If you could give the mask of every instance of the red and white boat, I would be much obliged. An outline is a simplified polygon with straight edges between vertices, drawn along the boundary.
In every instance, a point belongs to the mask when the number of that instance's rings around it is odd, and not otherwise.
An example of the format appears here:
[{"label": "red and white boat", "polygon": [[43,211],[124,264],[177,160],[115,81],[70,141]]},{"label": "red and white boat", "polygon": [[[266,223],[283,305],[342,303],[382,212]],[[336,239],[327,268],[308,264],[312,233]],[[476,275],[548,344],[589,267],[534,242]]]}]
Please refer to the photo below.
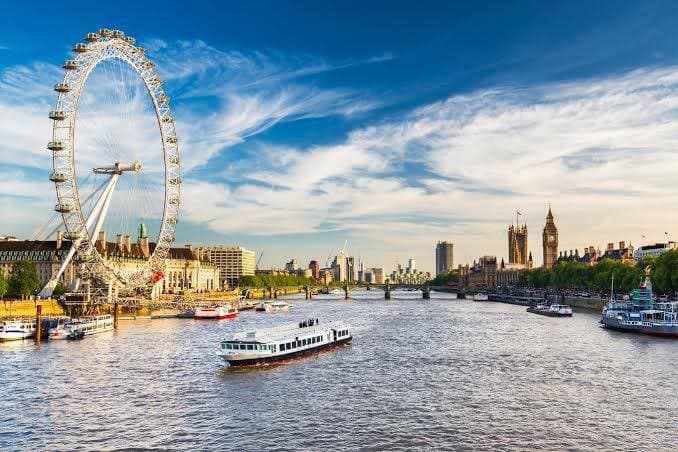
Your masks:
[{"label": "red and white boat", "polygon": [[238,312],[236,308],[225,306],[216,306],[214,307],[208,307],[196,308],[194,315],[194,319],[222,319],[233,318],[237,316]]}]

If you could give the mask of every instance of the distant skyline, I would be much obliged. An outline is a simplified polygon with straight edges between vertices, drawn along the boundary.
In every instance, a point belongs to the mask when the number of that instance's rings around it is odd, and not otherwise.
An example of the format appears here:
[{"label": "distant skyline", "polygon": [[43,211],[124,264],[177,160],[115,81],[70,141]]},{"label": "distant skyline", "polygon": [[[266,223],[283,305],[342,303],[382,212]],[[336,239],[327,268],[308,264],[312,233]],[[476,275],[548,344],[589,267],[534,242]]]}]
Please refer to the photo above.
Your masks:
[{"label": "distant skyline", "polygon": [[529,229],[528,246],[538,266],[542,261],[541,234],[550,201],[562,251],[625,241],[636,246],[672,239],[678,216],[675,206],[678,134],[678,50],[675,45],[678,7],[674,2],[499,2],[473,5],[466,2],[362,2],[358,3],[288,2],[164,2],[161,8],[123,1],[92,7],[92,2],[70,2],[67,8],[41,2],[4,4],[0,42],[0,176],[1,234],[27,238],[50,218],[55,200],[49,151],[44,148],[52,133],[47,115],[54,102],[52,87],[61,77],[60,65],[70,56],[70,47],[87,33],[103,27],[123,29],[147,49],[167,87],[177,121],[183,169],[183,203],[176,244],[228,244],[264,252],[262,267],[280,267],[294,257],[305,267],[312,258],[323,263],[348,241],[348,253],[388,272],[413,257],[420,269],[434,273],[436,241],[453,241],[455,266],[488,254],[508,259],[507,231],[518,209]]}]

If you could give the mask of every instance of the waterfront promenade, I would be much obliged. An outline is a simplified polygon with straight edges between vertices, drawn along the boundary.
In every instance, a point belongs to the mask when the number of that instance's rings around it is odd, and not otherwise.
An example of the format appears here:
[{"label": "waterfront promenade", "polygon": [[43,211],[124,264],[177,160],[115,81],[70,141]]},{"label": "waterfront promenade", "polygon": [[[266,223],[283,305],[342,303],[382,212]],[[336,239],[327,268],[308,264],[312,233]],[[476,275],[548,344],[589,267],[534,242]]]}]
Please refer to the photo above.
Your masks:
[{"label": "waterfront promenade", "polygon": [[[671,340],[599,329],[597,313],[581,313],[565,320],[528,314],[522,306],[448,299],[446,294],[433,292],[431,301],[421,300],[421,293],[397,291],[389,302],[380,291],[354,291],[350,302],[341,301],[341,295],[318,296],[307,302],[301,294],[293,296],[294,308],[288,313],[268,314],[246,311],[233,321],[212,322],[172,319],[121,322],[119,330],[76,341],[43,342],[38,348],[33,341],[0,344],[0,372],[5,386],[0,404],[0,449],[103,449],[146,448],[248,450],[461,450],[541,449],[546,450],[675,450],[675,433],[668,427],[677,423],[678,401],[672,396],[678,371],[674,363],[677,343]],[[318,317],[322,321],[339,319],[351,322],[355,340],[350,347],[280,366],[229,371],[215,353],[219,339],[237,331]]]}]

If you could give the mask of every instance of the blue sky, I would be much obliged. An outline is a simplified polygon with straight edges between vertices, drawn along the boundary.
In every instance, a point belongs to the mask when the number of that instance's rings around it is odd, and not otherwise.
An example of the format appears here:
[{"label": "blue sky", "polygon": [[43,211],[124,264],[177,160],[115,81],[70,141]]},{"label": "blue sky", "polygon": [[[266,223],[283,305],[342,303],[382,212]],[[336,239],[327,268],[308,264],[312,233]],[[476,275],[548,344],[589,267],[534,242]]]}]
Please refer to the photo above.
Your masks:
[{"label": "blue sky", "polygon": [[348,250],[372,266],[391,268],[413,256],[424,270],[432,270],[435,241],[454,240],[458,264],[485,253],[506,257],[506,228],[518,208],[531,231],[529,247],[541,262],[541,230],[549,201],[553,205],[563,250],[623,240],[637,244],[662,237],[677,220],[670,207],[675,189],[672,153],[678,143],[677,51],[674,37],[678,19],[678,6],[671,2],[486,2],[246,2],[163,2],[162,7],[122,1],[93,7],[91,2],[5,4],[0,37],[0,129],[3,135],[0,199],[5,213],[0,233],[27,237],[49,218],[54,195],[47,179],[51,162],[43,146],[51,133],[45,115],[55,100],[50,91],[73,42],[102,27],[122,29],[147,48],[172,98],[184,164],[183,206],[179,242],[240,244],[264,253],[263,264],[279,266],[294,256],[303,263],[314,257],[322,262],[348,239]]}]

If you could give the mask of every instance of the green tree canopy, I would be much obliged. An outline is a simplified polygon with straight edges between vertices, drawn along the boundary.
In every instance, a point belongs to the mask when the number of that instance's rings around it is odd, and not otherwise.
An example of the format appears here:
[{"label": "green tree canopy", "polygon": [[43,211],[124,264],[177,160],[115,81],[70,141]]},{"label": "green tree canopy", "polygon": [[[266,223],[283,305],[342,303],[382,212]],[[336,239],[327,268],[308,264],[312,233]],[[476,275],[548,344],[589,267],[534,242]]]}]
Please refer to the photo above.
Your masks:
[{"label": "green tree canopy", "polygon": [[8,282],[4,275],[4,272],[0,270],[0,297],[1,297],[7,294],[8,290]]},{"label": "green tree canopy", "polygon": [[458,283],[459,279],[459,274],[457,270],[453,270],[449,272],[450,273],[437,275],[434,279],[430,281],[430,285],[435,286],[444,286],[449,284],[447,283]]},{"label": "green tree canopy", "polygon": [[305,286],[308,285],[315,285],[313,278],[307,278],[302,276],[288,275],[275,275],[260,274],[256,275],[249,275],[240,277],[239,282],[240,287],[253,287],[257,288],[276,287]]},{"label": "green tree canopy", "polygon": [[678,250],[670,250],[657,257],[652,266],[651,271],[651,279],[654,285],[655,290],[662,293],[671,294],[678,290]]},{"label": "green tree canopy", "polygon": [[9,279],[9,294],[13,296],[19,296],[24,297],[37,294],[41,287],[37,270],[33,263],[25,260],[14,262]]}]

